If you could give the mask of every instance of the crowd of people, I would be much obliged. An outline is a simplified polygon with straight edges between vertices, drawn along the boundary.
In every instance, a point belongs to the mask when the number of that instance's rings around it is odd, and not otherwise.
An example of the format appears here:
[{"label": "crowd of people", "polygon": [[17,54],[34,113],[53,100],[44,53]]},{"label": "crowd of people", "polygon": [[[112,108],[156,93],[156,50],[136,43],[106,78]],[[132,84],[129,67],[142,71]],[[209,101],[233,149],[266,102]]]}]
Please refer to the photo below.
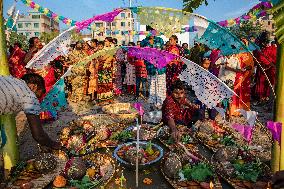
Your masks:
[{"label": "crowd of people", "polygon": [[[74,44],[70,45],[69,53],[65,56],[58,57],[44,69],[40,70],[36,70],[26,69],[25,66],[31,59],[43,46],[38,37],[34,37],[29,40],[30,47],[28,52],[23,51],[19,43],[15,43],[13,48],[10,49],[9,64],[10,72],[14,77],[19,78],[23,77],[26,73],[35,73],[44,78],[45,84],[45,94],[49,92],[58,79],[63,75],[70,66],[72,66],[72,74],[65,78],[66,91],[69,102],[75,103],[89,101],[102,105],[112,102],[115,96],[126,94],[132,94],[137,101],[139,97],[145,100],[151,105],[152,109],[162,109],[166,124],[171,124],[170,117],[175,118],[175,122],[183,121],[176,118],[181,116],[186,120],[182,120],[187,124],[191,124],[200,119],[207,119],[214,120],[217,114],[217,110],[208,108],[201,102],[196,100],[191,103],[185,99],[184,88],[180,82],[178,76],[186,67],[179,57],[168,63],[166,67],[159,69],[149,62],[145,60],[130,56],[124,48],[119,48],[115,54],[106,53],[93,59],[82,66],[74,66],[79,62],[83,61],[87,57],[101,50],[117,46],[116,38],[106,37],[104,41],[99,41],[95,38],[90,41],[79,41]],[[255,41],[260,48],[251,53],[247,52],[224,56],[219,49],[211,49],[201,44],[196,43],[190,50],[186,42],[180,46],[176,34],[170,37],[168,42],[164,43],[163,38],[156,36],[148,36],[143,40],[136,43],[130,42],[127,46],[148,47],[160,49],[188,59],[196,63],[213,74],[221,80],[237,94],[230,99],[225,100],[218,105],[226,110],[226,114],[228,119],[234,116],[239,116],[237,109],[250,110],[252,99],[256,104],[272,102],[273,96],[269,81],[274,88],[276,80],[276,44],[269,43],[269,37],[267,32],[263,32]],[[249,41],[242,38],[242,43],[248,47]],[[182,108],[183,106],[190,107],[190,112]],[[45,95],[42,95],[39,99],[41,101]],[[176,95],[173,91],[181,94]]]}]

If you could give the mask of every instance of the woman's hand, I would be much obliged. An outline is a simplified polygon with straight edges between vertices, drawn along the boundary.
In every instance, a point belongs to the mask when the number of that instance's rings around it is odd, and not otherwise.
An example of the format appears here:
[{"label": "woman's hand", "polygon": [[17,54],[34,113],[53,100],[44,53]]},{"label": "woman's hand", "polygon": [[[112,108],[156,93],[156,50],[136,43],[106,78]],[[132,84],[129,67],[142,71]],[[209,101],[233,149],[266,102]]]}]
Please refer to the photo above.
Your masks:
[{"label": "woman's hand", "polygon": [[180,140],[181,138],[180,132],[176,129],[173,129],[171,135],[171,136],[174,140],[177,144]]}]

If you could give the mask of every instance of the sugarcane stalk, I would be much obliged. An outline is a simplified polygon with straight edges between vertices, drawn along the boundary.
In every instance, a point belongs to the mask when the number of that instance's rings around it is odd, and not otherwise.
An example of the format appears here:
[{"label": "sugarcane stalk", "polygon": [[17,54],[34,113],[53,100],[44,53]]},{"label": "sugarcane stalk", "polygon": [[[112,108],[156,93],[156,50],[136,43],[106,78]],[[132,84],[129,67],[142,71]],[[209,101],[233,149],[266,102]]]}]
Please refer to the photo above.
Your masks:
[{"label": "sugarcane stalk", "polygon": [[[4,162],[4,167],[5,169],[10,171],[12,167],[16,165],[19,159],[19,152],[17,144],[17,134],[15,116],[13,115],[1,115],[0,118],[0,124],[2,124],[6,133],[7,141],[5,145],[2,150],[3,154]],[[1,41],[0,48],[0,75],[10,75],[9,70],[7,58],[7,53],[6,40],[4,27],[3,8],[3,2],[4,1],[0,0],[0,17],[1,15],[0,22],[0,43]]]},{"label": "sugarcane stalk", "polygon": [[278,56],[277,63],[278,76],[277,80],[276,91],[277,96],[276,100],[275,121],[280,122],[282,123],[282,127],[281,144],[280,144],[282,148],[278,151],[276,151],[273,153],[273,157],[279,156],[280,162],[279,161],[280,166],[280,170],[284,170],[284,64],[284,45],[282,44],[278,46],[278,51],[277,58]]}]

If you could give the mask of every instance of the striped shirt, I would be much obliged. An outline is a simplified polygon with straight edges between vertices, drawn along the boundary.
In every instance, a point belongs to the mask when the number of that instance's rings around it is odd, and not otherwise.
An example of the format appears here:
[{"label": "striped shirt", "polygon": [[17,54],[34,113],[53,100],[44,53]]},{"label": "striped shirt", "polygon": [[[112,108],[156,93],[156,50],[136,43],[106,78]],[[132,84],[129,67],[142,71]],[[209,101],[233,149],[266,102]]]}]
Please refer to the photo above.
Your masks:
[{"label": "striped shirt", "polygon": [[38,100],[36,96],[27,85],[25,81],[15,78],[11,76],[0,76],[0,115],[9,114],[15,114],[21,111],[23,111],[27,114],[32,114],[39,115],[40,111],[40,105]]}]

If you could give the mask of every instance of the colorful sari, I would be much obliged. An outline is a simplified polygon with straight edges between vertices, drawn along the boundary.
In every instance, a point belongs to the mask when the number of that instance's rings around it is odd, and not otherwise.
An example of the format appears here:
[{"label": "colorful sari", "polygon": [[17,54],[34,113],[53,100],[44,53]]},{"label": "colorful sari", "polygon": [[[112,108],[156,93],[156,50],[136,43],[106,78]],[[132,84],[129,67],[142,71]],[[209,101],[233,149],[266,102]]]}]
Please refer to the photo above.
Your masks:
[{"label": "colorful sari", "polygon": [[[183,68],[184,64],[183,62],[176,59],[176,60],[171,61],[167,66],[166,69],[166,80],[167,94],[170,94],[171,92],[171,88],[174,82],[178,80],[178,76],[179,76]],[[180,55],[180,50],[178,46],[176,44],[175,46],[171,45],[166,50],[173,54]]]},{"label": "colorful sari", "polygon": [[236,77],[234,85],[234,92],[239,96],[234,95],[232,98],[232,101],[230,105],[230,115],[234,115],[236,116],[241,115],[237,112],[234,112],[238,109],[243,109],[248,111],[250,109],[251,89],[250,90],[251,82],[251,78],[253,71],[254,63],[253,58],[250,53],[246,52],[244,53],[238,54],[238,57],[240,64],[241,69],[247,68],[247,71],[243,72],[238,72],[236,73]]},{"label": "colorful sari", "polygon": [[105,56],[98,57],[99,64],[98,69],[98,89],[97,96],[98,102],[109,101],[111,101],[113,98],[114,97],[113,92],[113,67],[115,59],[114,58],[112,55],[103,55]]},{"label": "colorful sari", "polygon": [[[87,93],[88,85],[88,78],[87,73],[86,75],[87,70],[86,66],[74,66],[72,69],[72,73],[69,77],[68,75],[68,83],[69,81],[72,87],[72,91],[71,95],[69,99],[73,102],[83,101],[83,100]],[[75,64],[87,56],[87,54],[83,53],[84,52],[78,50],[74,50],[69,56],[71,63],[71,64]]]},{"label": "colorful sari", "polygon": [[18,48],[17,50],[14,50],[12,54],[9,58],[9,69],[10,73],[13,77],[20,78],[25,74],[26,74],[26,70],[23,61],[25,57],[25,53],[26,54],[22,49]]},{"label": "colorful sari", "polygon": [[[277,52],[277,48],[274,46],[267,46],[260,50],[262,51],[257,51],[255,52],[255,56],[261,65],[265,70],[265,72],[271,83],[274,88],[276,81],[276,66]],[[257,66],[256,79],[255,96],[260,100],[270,97],[271,92],[271,88],[266,77],[265,76],[261,68]]]}]

